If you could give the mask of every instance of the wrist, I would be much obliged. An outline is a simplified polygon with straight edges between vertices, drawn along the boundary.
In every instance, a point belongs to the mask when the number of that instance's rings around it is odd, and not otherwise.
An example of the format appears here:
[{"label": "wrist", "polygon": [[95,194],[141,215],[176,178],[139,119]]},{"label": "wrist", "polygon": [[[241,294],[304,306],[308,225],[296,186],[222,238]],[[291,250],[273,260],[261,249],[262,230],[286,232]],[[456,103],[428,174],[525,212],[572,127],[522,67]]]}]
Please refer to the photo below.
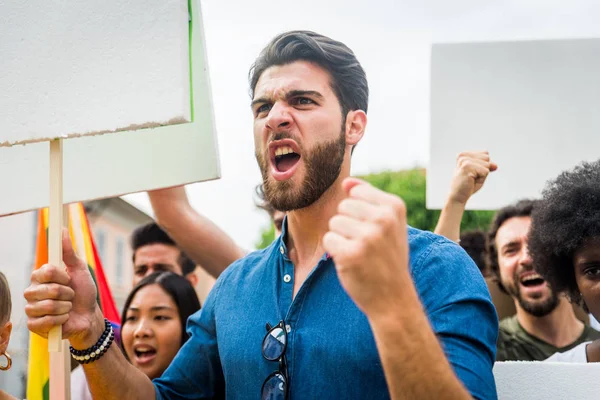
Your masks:
[{"label": "wrist", "polygon": [[465,208],[469,198],[464,196],[452,195],[451,194],[448,198],[446,205],[450,207],[456,208],[460,208],[464,209]]},{"label": "wrist", "polygon": [[98,340],[104,331],[105,327],[105,322],[104,317],[99,307],[96,307],[94,313],[91,317],[89,321],[89,328],[85,331],[79,335],[70,338],[70,342],[72,347],[78,350],[86,349],[94,345]]}]

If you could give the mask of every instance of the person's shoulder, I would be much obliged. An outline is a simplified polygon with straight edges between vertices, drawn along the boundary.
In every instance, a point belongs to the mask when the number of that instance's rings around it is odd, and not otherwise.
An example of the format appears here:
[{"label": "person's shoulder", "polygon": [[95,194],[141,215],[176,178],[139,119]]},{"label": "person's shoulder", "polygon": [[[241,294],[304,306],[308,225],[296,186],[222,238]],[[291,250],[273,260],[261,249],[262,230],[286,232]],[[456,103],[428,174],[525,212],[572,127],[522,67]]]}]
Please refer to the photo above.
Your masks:
[{"label": "person's shoulder", "polygon": [[571,349],[567,351],[554,353],[553,355],[543,361],[550,362],[555,362],[578,363],[587,363],[587,345],[592,342],[589,341],[582,343]]},{"label": "person's shoulder", "polygon": [[427,231],[422,230],[409,226],[408,229],[408,239],[411,255],[412,256],[419,256],[428,254],[436,250],[460,253],[462,249],[457,243],[450,240],[443,236]]},{"label": "person's shoulder", "polygon": [[219,280],[225,281],[241,279],[246,279],[248,276],[260,271],[264,267],[272,263],[278,250],[280,239],[277,239],[269,246],[263,249],[248,252],[245,256],[235,261],[223,272],[219,278]]},{"label": "person's shoulder", "polygon": [[515,315],[502,319],[499,323],[499,328],[500,332],[506,334],[511,335],[516,333],[521,330],[520,329],[518,322]]},{"label": "person's shoulder", "polygon": [[418,274],[428,271],[431,273],[438,269],[443,269],[444,272],[453,271],[465,278],[464,274],[473,275],[481,275],[473,260],[469,256],[458,244],[440,235],[427,231],[421,230],[408,226],[408,239],[410,251],[411,267],[413,274]]},{"label": "person's shoulder", "polygon": [[595,340],[600,339],[600,332],[588,325],[585,325],[585,339],[588,340]]}]

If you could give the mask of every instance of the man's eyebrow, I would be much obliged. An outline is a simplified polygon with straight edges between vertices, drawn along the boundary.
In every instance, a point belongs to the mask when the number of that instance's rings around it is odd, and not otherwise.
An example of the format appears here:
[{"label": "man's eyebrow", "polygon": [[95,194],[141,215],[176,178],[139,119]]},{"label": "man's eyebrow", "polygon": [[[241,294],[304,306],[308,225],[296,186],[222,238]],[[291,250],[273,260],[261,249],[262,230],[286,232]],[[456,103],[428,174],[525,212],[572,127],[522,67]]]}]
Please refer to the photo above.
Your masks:
[{"label": "man's eyebrow", "polygon": [[251,102],[251,107],[253,107],[257,104],[262,103],[268,103],[269,101],[269,99],[265,97],[261,97],[261,98],[256,99]]},{"label": "man's eyebrow", "polygon": [[501,246],[501,249],[504,249],[517,246],[519,245],[519,241],[513,240]]},{"label": "man's eyebrow", "polygon": [[322,99],[324,98],[322,94],[320,92],[312,90],[293,90],[286,94],[286,99],[289,99],[294,97],[305,96],[310,96]]},{"label": "man's eyebrow", "polygon": [[[286,94],[286,100],[296,97],[305,96],[311,96],[317,98],[321,100],[325,98],[323,96],[320,92],[312,90],[292,90]],[[251,102],[251,107],[253,107],[257,104],[262,103],[269,103],[271,100],[265,97],[261,97],[256,99]]]}]

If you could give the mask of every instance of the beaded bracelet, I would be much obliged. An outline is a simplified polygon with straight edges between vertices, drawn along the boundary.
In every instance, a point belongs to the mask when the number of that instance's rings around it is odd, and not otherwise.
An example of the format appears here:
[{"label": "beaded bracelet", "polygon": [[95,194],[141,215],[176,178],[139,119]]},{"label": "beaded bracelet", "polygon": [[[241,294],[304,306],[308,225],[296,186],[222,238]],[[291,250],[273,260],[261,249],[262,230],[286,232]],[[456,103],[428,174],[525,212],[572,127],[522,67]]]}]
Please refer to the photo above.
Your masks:
[{"label": "beaded bracelet", "polygon": [[84,350],[77,350],[70,346],[70,351],[73,358],[83,364],[91,363],[101,358],[111,345],[114,339],[114,331],[110,322],[105,318],[105,329],[96,344],[89,348]]}]

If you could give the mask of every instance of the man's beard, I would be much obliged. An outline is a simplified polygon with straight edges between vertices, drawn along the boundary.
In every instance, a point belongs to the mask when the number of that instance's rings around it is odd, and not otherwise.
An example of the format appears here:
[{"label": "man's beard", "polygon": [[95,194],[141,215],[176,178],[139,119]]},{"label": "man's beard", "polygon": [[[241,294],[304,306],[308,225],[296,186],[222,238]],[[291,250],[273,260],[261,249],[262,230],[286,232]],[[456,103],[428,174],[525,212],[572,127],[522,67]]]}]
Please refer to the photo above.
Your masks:
[{"label": "man's beard", "polygon": [[513,277],[514,285],[508,285],[504,284],[511,296],[515,297],[523,310],[536,317],[543,317],[551,313],[559,305],[559,297],[550,286],[549,291],[550,293],[548,298],[542,301],[534,301],[526,299],[521,295],[519,276],[523,270],[516,270]]},{"label": "man's beard", "polygon": [[[297,210],[310,206],[320,198],[338,178],[341,171],[346,145],[344,130],[342,130],[338,138],[328,142],[318,144],[310,150],[310,154],[303,154],[302,158],[306,170],[305,178],[298,189],[294,189],[292,180],[278,181],[271,179],[269,171],[270,167],[269,158],[256,152],[256,156],[263,178],[263,187],[265,198],[276,210],[283,211]],[[292,137],[285,134],[276,134],[272,140],[279,140]]]}]

